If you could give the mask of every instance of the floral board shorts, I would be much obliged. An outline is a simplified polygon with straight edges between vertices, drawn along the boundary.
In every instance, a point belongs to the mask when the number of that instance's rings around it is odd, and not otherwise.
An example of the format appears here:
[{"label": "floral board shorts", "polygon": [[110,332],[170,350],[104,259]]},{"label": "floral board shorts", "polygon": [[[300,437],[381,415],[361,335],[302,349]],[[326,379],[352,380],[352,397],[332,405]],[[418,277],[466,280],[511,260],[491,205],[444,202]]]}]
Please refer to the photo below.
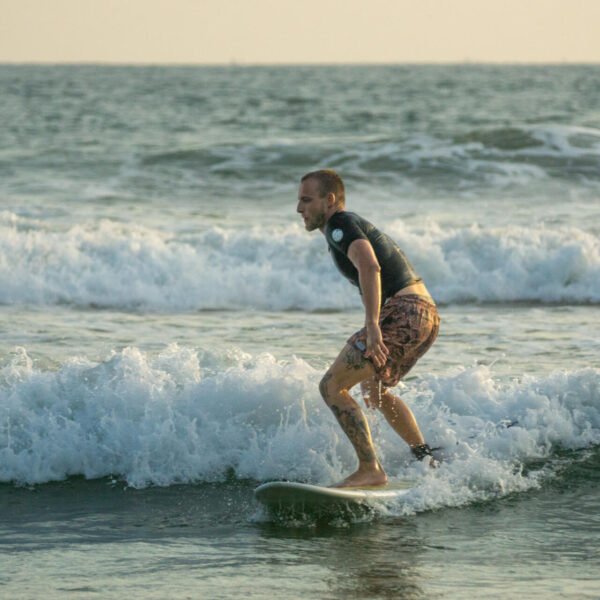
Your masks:
[{"label": "floral board shorts", "polygon": [[[412,368],[431,346],[438,335],[440,319],[436,306],[423,296],[413,295],[402,295],[389,298],[381,309],[379,321],[384,343],[390,353],[385,364],[380,367],[375,367],[376,378],[385,388],[395,386]],[[364,354],[366,347],[367,331],[363,328],[355,333],[347,340],[348,344],[358,349]]]}]

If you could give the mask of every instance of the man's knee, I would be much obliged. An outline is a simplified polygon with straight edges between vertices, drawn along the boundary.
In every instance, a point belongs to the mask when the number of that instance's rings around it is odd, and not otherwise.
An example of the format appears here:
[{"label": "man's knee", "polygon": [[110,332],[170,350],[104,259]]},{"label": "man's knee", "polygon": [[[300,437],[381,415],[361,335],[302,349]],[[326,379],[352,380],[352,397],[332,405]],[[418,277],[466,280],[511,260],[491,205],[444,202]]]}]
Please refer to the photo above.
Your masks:
[{"label": "man's knee", "polygon": [[321,380],[319,384],[319,390],[325,402],[331,407],[334,402],[338,405],[345,402],[344,398],[340,397],[340,392],[348,392],[348,387],[342,378],[336,375],[335,371],[328,371]]},{"label": "man's knee", "polygon": [[328,371],[321,380],[319,384],[319,390],[325,402],[328,404],[331,396],[336,390],[333,381],[333,374]]}]

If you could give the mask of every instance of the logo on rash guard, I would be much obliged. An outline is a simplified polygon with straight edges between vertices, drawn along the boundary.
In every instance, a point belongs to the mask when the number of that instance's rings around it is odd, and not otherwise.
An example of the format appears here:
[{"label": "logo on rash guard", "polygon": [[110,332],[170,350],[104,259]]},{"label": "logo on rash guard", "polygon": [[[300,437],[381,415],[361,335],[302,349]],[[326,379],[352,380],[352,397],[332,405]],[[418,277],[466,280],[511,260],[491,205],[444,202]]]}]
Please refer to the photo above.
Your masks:
[{"label": "logo on rash guard", "polygon": [[336,229],[332,231],[332,239],[336,242],[340,242],[343,237],[343,231],[340,229]]}]

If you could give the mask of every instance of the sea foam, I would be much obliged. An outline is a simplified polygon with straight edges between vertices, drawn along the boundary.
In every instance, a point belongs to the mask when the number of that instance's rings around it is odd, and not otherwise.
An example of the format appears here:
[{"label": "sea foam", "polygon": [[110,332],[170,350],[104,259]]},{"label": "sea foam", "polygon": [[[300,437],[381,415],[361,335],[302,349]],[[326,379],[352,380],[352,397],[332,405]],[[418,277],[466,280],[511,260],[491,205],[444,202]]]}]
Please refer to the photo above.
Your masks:
[{"label": "sea foam", "polygon": [[[37,371],[23,348],[5,360],[0,373],[0,481],[37,484],[77,475],[93,478],[116,475],[134,487],[220,480],[233,476],[261,481],[285,477],[329,485],[355,468],[354,451],[317,393],[321,374],[302,360],[277,361],[269,354],[250,356],[234,349],[219,357],[207,352],[171,345],[153,358],[132,347],[115,353],[99,364],[74,358],[55,371]],[[519,381],[500,381],[484,366],[441,377],[429,376],[399,390],[413,409],[428,442],[442,447],[445,461],[437,471],[412,460],[407,446],[396,436],[378,412],[367,411],[380,458],[392,479],[411,477],[419,483],[401,510],[406,512],[494,497],[535,487],[552,475],[552,460],[557,452],[566,449],[583,451],[600,443],[600,371],[596,369],[554,373],[544,377],[526,377]],[[528,470],[534,460],[543,466]]]},{"label": "sea foam", "polygon": [[[3,212],[0,219],[0,303],[65,304],[132,310],[182,311],[207,309],[334,310],[361,306],[358,294],[336,273],[321,235],[305,233],[298,225],[233,228],[199,225],[199,233],[180,235],[140,226],[104,220],[98,223],[74,225],[59,231],[40,221]],[[477,224],[464,228],[443,228],[431,221],[419,228],[394,220],[385,228],[406,252],[439,302],[511,302],[516,301],[586,303],[600,303],[600,242],[594,234],[575,228],[548,228],[544,226],[488,228]]]}]

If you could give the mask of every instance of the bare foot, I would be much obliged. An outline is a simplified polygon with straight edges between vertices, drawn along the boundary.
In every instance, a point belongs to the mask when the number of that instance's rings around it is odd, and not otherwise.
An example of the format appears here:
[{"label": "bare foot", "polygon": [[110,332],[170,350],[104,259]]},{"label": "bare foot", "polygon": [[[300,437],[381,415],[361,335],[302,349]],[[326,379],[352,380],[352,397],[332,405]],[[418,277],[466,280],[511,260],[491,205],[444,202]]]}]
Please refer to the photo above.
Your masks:
[{"label": "bare foot", "polygon": [[330,487],[340,488],[357,487],[379,486],[387,484],[387,476],[385,472],[379,464],[370,468],[360,468],[341,482]]}]

